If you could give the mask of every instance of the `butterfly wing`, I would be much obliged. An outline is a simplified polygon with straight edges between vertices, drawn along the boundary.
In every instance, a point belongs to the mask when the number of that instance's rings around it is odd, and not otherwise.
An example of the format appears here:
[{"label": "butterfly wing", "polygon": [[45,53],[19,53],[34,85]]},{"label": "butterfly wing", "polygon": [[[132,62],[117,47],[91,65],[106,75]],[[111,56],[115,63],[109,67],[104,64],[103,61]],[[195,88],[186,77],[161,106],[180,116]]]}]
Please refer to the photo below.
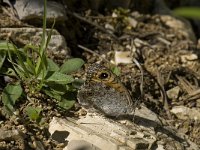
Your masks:
[{"label": "butterfly wing", "polygon": [[131,115],[133,112],[133,107],[130,105],[129,104],[127,100],[127,96],[125,92],[124,93],[117,91],[113,88],[102,83],[98,83],[92,82],[89,84],[84,85],[78,93],[78,99],[80,104],[82,104],[82,106],[88,109],[95,109],[103,113],[108,116],[114,116]]}]

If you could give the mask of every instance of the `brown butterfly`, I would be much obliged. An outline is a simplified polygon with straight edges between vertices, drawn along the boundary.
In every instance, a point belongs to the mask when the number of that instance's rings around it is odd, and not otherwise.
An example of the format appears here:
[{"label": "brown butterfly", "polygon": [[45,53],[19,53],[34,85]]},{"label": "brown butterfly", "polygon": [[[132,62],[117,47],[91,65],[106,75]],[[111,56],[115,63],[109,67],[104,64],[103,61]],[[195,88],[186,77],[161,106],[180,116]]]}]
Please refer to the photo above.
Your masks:
[{"label": "brown butterfly", "polygon": [[111,70],[106,67],[102,65],[96,63],[91,65],[87,68],[86,75],[86,80],[78,92],[78,100],[81,105],[86,108],[92,110],[96,110],[106,115],[107,116],[115,117],[127,115],[132,115],[134,112],[133,102],[130,95],[128,91],[125,87],[120,81],[119,77],[114,74]]}]

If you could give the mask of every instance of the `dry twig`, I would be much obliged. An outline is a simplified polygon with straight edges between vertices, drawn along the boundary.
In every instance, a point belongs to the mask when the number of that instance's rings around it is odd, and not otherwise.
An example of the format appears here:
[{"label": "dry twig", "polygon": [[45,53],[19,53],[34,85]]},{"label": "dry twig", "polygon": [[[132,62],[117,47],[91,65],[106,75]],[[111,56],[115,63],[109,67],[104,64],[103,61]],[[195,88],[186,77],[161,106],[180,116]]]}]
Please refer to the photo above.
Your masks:
[{"label": "dry twig", "polygon": [[94,51],[92,51],[92,50],[81,45],[79,45],[77,46],[85,51],[93,54],[100,58],[109,64],[110,64],[109,60],[107,60],[107,59],[103,57],[99,54]]},{"label": "dry twig", "polygon": [[163,79],[160,72],[158,70],[157,75],[157,82],[161,90],[162,95],[163,99],[163,102],[164,108],[166,112],[169,119],[173,119],[172,118],[169,107],[167,99],[166,91],[165,91],[164,87],[163,83],[164,85],[163,80]]}]

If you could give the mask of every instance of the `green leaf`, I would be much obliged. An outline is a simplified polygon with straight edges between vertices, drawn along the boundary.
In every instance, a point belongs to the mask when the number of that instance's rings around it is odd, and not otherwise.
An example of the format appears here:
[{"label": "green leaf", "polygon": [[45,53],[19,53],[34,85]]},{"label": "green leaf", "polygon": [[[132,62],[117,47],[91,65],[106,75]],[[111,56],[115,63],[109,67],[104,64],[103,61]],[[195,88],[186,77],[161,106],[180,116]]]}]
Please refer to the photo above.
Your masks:
[{"label": "green leaf", "polygon": [[46,58],[45,50],[44,52],[41,56],[40,54],[39,57],[38,57],[35,69],[36,75],[42,74],[40,73],[42,72],[46,72],[48,66],[46,65],[48,65],[47,60],[47,56]]},{"label": "green leaf", "polygon": [[14,107],[8,104],[9,105],[4,105],[2,108],[2,109],[5,113],[6,115],[11,116],[13,115],[15,110]]},{"label": "green leaf", "polygon": [[72,86],[78,89],[83,85],[85,81],[81,79],[75,79],[73,83],[72,82]]},{"label": "green leaf", "polygon": [[47,31],[47,36],[46,47],[47,49],[49,42],[50,42],[53,31],[53,30],[56,22],[55,17],[51,28],[49,31],[48,33]]},{"label": "green leaf", "polygon": [[0,71],[1,74],[2,72],[2,74],[10,76],[17,77],[16,73],[15,72],[12,68],[8,68],[2,67]]},{"label": "green leaf", "polygon": [[31,59],[27,57],[26,62],[27,69],[28,69],[30,73],[34,75],[35,73],[35,68],[33,60],[31,60]]},{"label": "green leaf", "polygon": [[58,71],[59,70],[59,66],[51,59],[48,58],[47,60],[48,66],[48,71]]},{"label": "green leaf", "polygon": [[0,51],[0,70],[1,68],[2,67],[6,57],[6,52],[4,51]]},{"label": "green leaf", "polygon": [[43,91],[44,91],[46,95],[50,96],[50,97],[55,99],[59,101],[61,101],[62,97],[63,96],[59,93],[58,93],[55,91],[51,89],[43,89]]},{"label": "green leaf", "polygon": [[191,18],[200,19],[200,8],[198,7],[182,7],[178,8],[174,10],[173,11],[174,14],[180,16]]},{"label": "green leaf", "polygon": [[43,31],[42,38],[40,46],[40,54],[42,55],[43,54],[46,47],[46,41],[47,43],[46,34],[46,21],[47,23],[46,18],[47,14],[47,10],[46,3],[47,5],[47,0],[44,0],[44,4],[43,17]]},{"label": "green leaf", "polygon": [[23,69],[18,65],[14,63],[11,64],[13,64],[14,72],[16,73],[17,77],[19,76],[21,78],[25,79],[26,77]]},{"label": "green leaf", "polygon": [[46,50],[48,45],[47,44],[51,37],[48,37],[48,40],[46,37],[47,32],[46,31],[46,17],[47,11],[46,6],[47,0],[44,0],[44,4],[43,17],[43,28],[42,37],[39,49],[39,56],[37,60],[36,68],[35,70],[37,75],[38,75],[42,72],[40,71],[43,70],[47,68],[47,63]]},{"label": "green leaf", "polygon": [[60,94],[61,95],[65,94],[67,90],[67,86],[64,84],[48,84],[51,89],[51,90],[55,91],[55,92]]},{"label": "green leaf", "polygon": [[74,105],[77,93],[78,92],[73,92],[69,91],[64,95],[62,95],[62,99],[61,100],[58,104],[58,106],[66,110],[71,109],[69,108],[73,107],[73,105]]},{"label": "green leaf", "polygon": [[41,118],[41,115],[40,114],[42,110],[42,108],[36,107],[38,108],[28,106],[27,108],[26,106],[26,112],[29,118],[33,121],[35,121],[40,122]]},{"label": "green leaf", "polygon": [[23,55],[21,54],[19,49],[13,44],[14,50],[14,52],[18,58],[18,59],[17,61],[19,65],[17,66],[19,66],[18,69],[22,68],[24,72],[23,72],[26,77],[30,77],[30,73],[27,67],[24,62]]},{"label": "green leaf", "polygon": [[46,79],[46,82],[51,84],[55,82],[55,83],[60,84],[65,84],[72,83],[74,80],[72,76],[63,74],[63,73],[58,72],[54,72],[51,76]]},{"label": "green leaf", "polygon": [[69,74],[75,71],[76,71],[81,68],[84,63],[84,61],[82,59],[78,58],[73,58],[68,60],[61,66],[60,71],[62,73],[64,73]]},{"label": "green leaf", "polygon": [[48,83],[48,87],[42,89],[47,95],[56,99],[61,100],[61,97],[60,96],[65,94],[66,93],[68,89],[67,90],[67,85],[61,84],[51,84],[49,85]]},{"label": "green leaf", "polygon": [[8,50],[8,45],[9,47],[10,50],[14,50],[14,48],[12,44],[11,44],[6,41],[0,41],[0,51],[4,50]]},{"label": "green leaf", "polygon": [[118,76],[121,74],[120,67],[119,69],[116,65],[115,67],[111,68],[112,72]]},{"label": "green leaf", "polygon": [[8,84],[4,89],[2,95],[2,100],[3,104],[9,107],[12,106],[14,106],[16,101],[18,100],[22,93],[22,89],[20,84],[18,83],[14,84]]},{"label": "green leaf", "polygon": [[58,107],[59,106],[64,109],[68,110],[68,109],[72,108],[75,103],[75,101],[73,100],[62,100],[62,101],[58,103]]}]

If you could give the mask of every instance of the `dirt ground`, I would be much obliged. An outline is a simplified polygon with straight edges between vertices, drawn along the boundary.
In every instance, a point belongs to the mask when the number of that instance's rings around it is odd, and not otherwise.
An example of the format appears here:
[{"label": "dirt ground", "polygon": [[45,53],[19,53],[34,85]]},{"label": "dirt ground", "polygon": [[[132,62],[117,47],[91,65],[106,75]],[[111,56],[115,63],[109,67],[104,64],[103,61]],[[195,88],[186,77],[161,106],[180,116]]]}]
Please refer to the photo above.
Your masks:
[{"label": "dirt ground", "polygon": [[[121,72],[120,78],[130,92],[134,101],[139,102],[138,107],[140,103],[144,103],[147,107],[153,111],[159,116],[165,119],[167,124],[174,127],[181,132],[189,137],[190,140],[200,146],[200,120],[193,118],[187,114],[181,117],[171,111],[178,106],[184,107],[194,110],[200,111],[200,94],[199,90],[200,78],[200,74],[199,50],[200,46],[191,31],[186,21],[181,22],[173,17],[156,15],[143,15],[136,12],[127,12],[123,10],[115,10],[117,11],[104,15],[100,14],[95,16],[89,11],[86,12],[79,18],[75,16],[69,16],[72,24],[77,24],[73,31],[78,35],[76,41],[70,42],[68,44],[72,51],[72,55],[81,57],[88,63],[100,62],[108,65],[107,61],[117,63],[117,58],[123,56],[117,56],[116,52],[127,52],[125,59],[130,59],[130,62],[117,64]],[[0,141],[0,149],[9,149],[11,150],[27,148],[32,149],[41,145],[46,149],[62,149],[65,145],[52,140],[48,132],[48,124],[53,116],[65,117],[66,116],[76,116],[76,113],[80,107],[76,105],[71,110],[67,111],[56,110],[54,102],[42,93],[34,95],[30,95],[30,98],[35,101],[35,106],[42,106],[44,109],[42,114],[45,124],[41,126],[29,121],[22,109],[28,104],[25,100],[18,103],[19,113],[20,118],[14,116],[10,118],[4,114],[1,102],[0,122],[0,126],[9,129],[20,129],[27,132],[23,141],[18,138],[8,139],[4,141]],[[84,69],[74,75],[79,78],[84,73]],[[140,65],[133,62],[134,58]],[[87,51],[86,47],[93,52]],[[76,45],[83,45],[81,48]],[[143,91],[141,93],[141,86]],[[142,77],[144,80],[142,83]],[[42,98],[44,100],[38,100]]]},{"label": "dirt ground", "polygon": [[[118,14],[119,18],[112,18],[109,16],[101,16],[94,18],[89,16],[88,18],[90,21],[102,26],[114,29],[111,35],[102,31],[93,31],[95,32],[90,39],[92,41],[96,38],[97,42],[89,42],[83,46],[85,46],[94,50],[103,57],[110,61],[116,62],[115,56],[117,51],[131,52],[129,57],[134,58],[141,64],[143,74],[135,63],[125,64],[119,64],[118,66],[121,70],[121,78],[126,87],[131,91],[133,99],[137,101],[138,99],[156,113],[166,119],[168,124],[176,128],[183,133],[189,136],[189,138],[197,144],[200,145],[199,140],[200,134],[199,121],[186,115],[184,119],[170,112],[174,108],[177,106],[184,106],[191,109],[195,108],[199,112],[199,74],[199,47],[198,42],[194,40],[192,35],[186,31],[188,27],[181,27],[180,22],[174,18],[156,15],[152,16],[148,15],[143,15],[133,12],[134,13]],[[87,61],[91,63],[99,61],[99,57],[85,52],[82,54],[86,57]],[[141,79],[142,73],[144,78],[143,89],[143,93],[140,92]],[[174,91],[175,95],[169,95],[170,91]],[[114,38],[113,34],[118,36]],[[117,14],[113,13],[112,16]]]}]

